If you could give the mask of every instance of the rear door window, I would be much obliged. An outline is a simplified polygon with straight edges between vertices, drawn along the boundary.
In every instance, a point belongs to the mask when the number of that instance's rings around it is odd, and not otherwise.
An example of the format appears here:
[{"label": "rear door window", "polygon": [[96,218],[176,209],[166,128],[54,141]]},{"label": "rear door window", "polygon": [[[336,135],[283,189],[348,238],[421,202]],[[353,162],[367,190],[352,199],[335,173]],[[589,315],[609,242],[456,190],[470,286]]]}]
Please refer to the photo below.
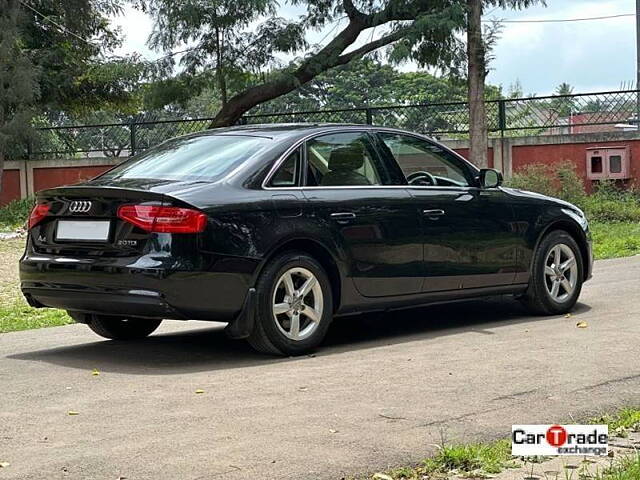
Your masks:
[{"label": "rear door window", "polygon": [[300,185],[301,148],[298,148],[292,153],[286,159],[275,172],[271,178],[268,185],[269,187],[278,188],[295,187]]}]

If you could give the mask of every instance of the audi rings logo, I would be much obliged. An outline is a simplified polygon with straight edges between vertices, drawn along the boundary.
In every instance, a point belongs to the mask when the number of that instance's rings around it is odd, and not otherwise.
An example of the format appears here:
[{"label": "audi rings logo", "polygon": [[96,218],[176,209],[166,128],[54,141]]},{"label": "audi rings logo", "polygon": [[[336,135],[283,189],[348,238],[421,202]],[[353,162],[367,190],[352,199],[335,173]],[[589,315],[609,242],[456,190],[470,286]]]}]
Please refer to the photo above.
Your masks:
[{"label": "audi rings logo", "polygon": [[74,201],[70,203],[69,210],[72,213],[85,213],[89,212],[92,206],[92,202],[90,201]]}]

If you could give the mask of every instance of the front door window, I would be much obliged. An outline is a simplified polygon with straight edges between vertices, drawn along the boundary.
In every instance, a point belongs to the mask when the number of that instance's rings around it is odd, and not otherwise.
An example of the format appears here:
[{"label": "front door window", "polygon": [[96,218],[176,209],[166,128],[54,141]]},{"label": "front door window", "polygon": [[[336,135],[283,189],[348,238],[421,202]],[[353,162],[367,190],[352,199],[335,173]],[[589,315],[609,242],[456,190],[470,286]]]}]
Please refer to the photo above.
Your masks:
[{"label": "front door window", "polygon": [[473,183],[468,169],[460,159],[438,145],[410,136],[392,133],[380,133],[380,137],[399,165],[409,184],[425,186],[444,186],[467,187]]}]

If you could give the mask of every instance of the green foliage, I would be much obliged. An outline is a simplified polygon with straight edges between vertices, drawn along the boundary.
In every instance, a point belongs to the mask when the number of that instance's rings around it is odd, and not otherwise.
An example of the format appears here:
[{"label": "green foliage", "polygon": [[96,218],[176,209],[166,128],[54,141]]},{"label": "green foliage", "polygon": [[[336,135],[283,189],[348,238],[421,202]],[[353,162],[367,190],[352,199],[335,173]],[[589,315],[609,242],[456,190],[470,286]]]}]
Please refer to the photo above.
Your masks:
[{"label": "green foliage", "polygon": [[[321,74],[295,91],[259,106],[252,113],[299,111],[317,109],[350,108],[391,105],[406,105],[466,101],[467,93],[466,81],[452,76],[446,77],[438,77],[426,72],[403,72],[391,65],[372,58],[363,58]],[[501,97],[501,87],[487,85],[487,99],[496,99]]]},{"label": "green foliage", "polygon": [[0,208],[0,231],[13,230],[25,226],[30,212],[34,204],[34,198],[25,198],[27,199],[15,200]]},{"label": "green foliage", "polygon": [[640,478],[640,454],[636,453],[627,457],[623,457],[615,462],[609,468],[593,477],[593,480],[636,480]]},{"label": "green foliage", "polygon": [[552,167],[540,164],[531,164],[512,176],[507,185],[514,188],[532,191],[559,198],[575,204],[584,210],[590,220],[600,222],[640,222],[640,196],[637,191],[618,189],[614,183],[608,182],[600,182],[592,195],[585,195],[583,181],[576,173],[574,164],[563,162]]},{"label": "green foliage", "polygon": [[594,419],[589,423],[598,424],[608,424],[610,435],[613,434],[618,435],[627,431],[640,431],[640,408],[627,407],[614,414],[606,414],[600,417]]},{"label": "green foliage", "polygon": [[569,202],[579,205],[583,204],[586,195],[582,178],[578,175],[574,164],[569,162],[564,162],[557,165],[555,169],[555,176],[556,174],[559,189],[558,194],[559,197]]},{"label": "green foliage", "polygon": [[602,222],[640,222],[640,202],[636,196],[632,194],[626,195],[625,197],[614,199],[597,193],[585,198],[581,205],[590,219]]},{"label": "green foliage", "polygon": [[[576,109],[575,99],[571,97],[559,97],[561,98],[556,98],[550,101],[550,110],[556,113],[559,118],[569,117]],[[573,87],[567,83],[562,83],[557,88],[554,95],[563,96],[572,95],[574,91]]]},{"label": "green foliage", "polygon": [[446,445],[440,448],[439,452],[435,457],[425,460],[424,465],[427,472],[446,473],[453,471],[464,473],[481,472],[489,474],[495,474],[500,472],[505,468],[510,465],[511,457],[511,444],[507,439],[490,444],[480,444],[458,445],[452,446]]},{"label": "green foliage", "polygon": [[6,156],[17,156],[25,150],[21,146],[25,145],[30,133],[31,108],[38,96],[37,71],[23,45],[19,33],[19,27],[22,17],[19,0],[0,0],[0,176],[2,171],[3,161]]},{"label": "green foliage", "polygon": [[145,77],[148,72],[147,65],[137,56],[132,57],[112,58],[105,60],[95,60],[86,66],[83,72],[79,72],[75,82],[75,88],[74,97],[67,99],[64,106],[66,111],[78,114],[86,114],[99,110],[116,111],[122,113],[136,114],[141,106],[139,93],[141,80]]},{"label": "green foliage", "polygon": [[590,225],[593,241],[595,259],[619,258],[632,256],[640,254],[640,222],[605,222],[592,221]]},{"label": "green foliage", "polygon": [[553,180],[552,175],[548,166],[543,164],[529,164],[519,171],[514,173],[511,178],[505,183],[509,187],[543,194],[549,196],[555,196],[558,192]]},{"label": "green foliage", "polygon": [[594,220],[605,222],[640,222],[640,195],[638,191],[634,190],[626,190],[618,188],[614,182],[605,182],[599,183],[594,194],[585,198],[581,204],[582,208],[587,212],[588,216]]},{"label": "green foliage", "polygon": [[67,113],[83,112],[102,108],[102,102],[116,102],[120,104],[131,82],[138,78],[138,72],[131,73],[132,64],[137,64],[137,59],[98,60],[120,45],[119,33],[110,27],[110,17],[121,13],[122,0],[40,0],[32,4],[37,12],[25,7],[20,27],[20,36],[23,47],[39,70],[38,85],[41,93],[38,105],[41,111],[56,112],[63,110]]},{"label": "green foliage", "polygon": [[[151,47],[169,53],[177,46],[187,44],[196,45],[187,50],[179,62],[186,74],[196,76],[208,72],[215,72],[210,78],[215,80],[222,103],[226,103],[229,92],[229,82],[244,72],[259,72],[264,68],[274,65],[276,53],[291,53],[306,46],[304,25],[299,22],[286,20],[275,15],[278,4],[275,0],[215,0],[207,2],[191,2],[177,3],[172,0],[136,0],[136,4],[144,11],[151,13],[154,18],[154,29],[149,40]],[[169,55],[165,62],[167,68],[173,68],[175,61],[173,55]]]}]

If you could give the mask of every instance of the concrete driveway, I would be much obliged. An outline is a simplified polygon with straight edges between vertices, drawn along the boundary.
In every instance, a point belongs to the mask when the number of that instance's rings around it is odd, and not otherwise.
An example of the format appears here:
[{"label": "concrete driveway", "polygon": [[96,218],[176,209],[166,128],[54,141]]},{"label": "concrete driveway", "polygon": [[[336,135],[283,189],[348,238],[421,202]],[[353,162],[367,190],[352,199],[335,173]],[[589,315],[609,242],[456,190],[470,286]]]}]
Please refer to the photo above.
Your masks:
[{"label": "concrete driveway", "polygon": [[[0,461],[11,465],[0,470],[0,479],[252,479],[330,479],[415,462],[430,454],[441,440],[466,442],[507,436],[513,423],[548,423],[568,420],[640,400],[640,257],[597,262],[594,281],[588,283],[573,317],[531,318],[513,301],[480,301],[336,321],[324,347],[311,357],[277,359],[256,355],[244,343],[227,340],[218,324],[169,322],[148,340],[130,343],[102,341],[82,325],[78,325],[0,335]],[[575,328],[579,320],[589,323],[586,329]]]}]

